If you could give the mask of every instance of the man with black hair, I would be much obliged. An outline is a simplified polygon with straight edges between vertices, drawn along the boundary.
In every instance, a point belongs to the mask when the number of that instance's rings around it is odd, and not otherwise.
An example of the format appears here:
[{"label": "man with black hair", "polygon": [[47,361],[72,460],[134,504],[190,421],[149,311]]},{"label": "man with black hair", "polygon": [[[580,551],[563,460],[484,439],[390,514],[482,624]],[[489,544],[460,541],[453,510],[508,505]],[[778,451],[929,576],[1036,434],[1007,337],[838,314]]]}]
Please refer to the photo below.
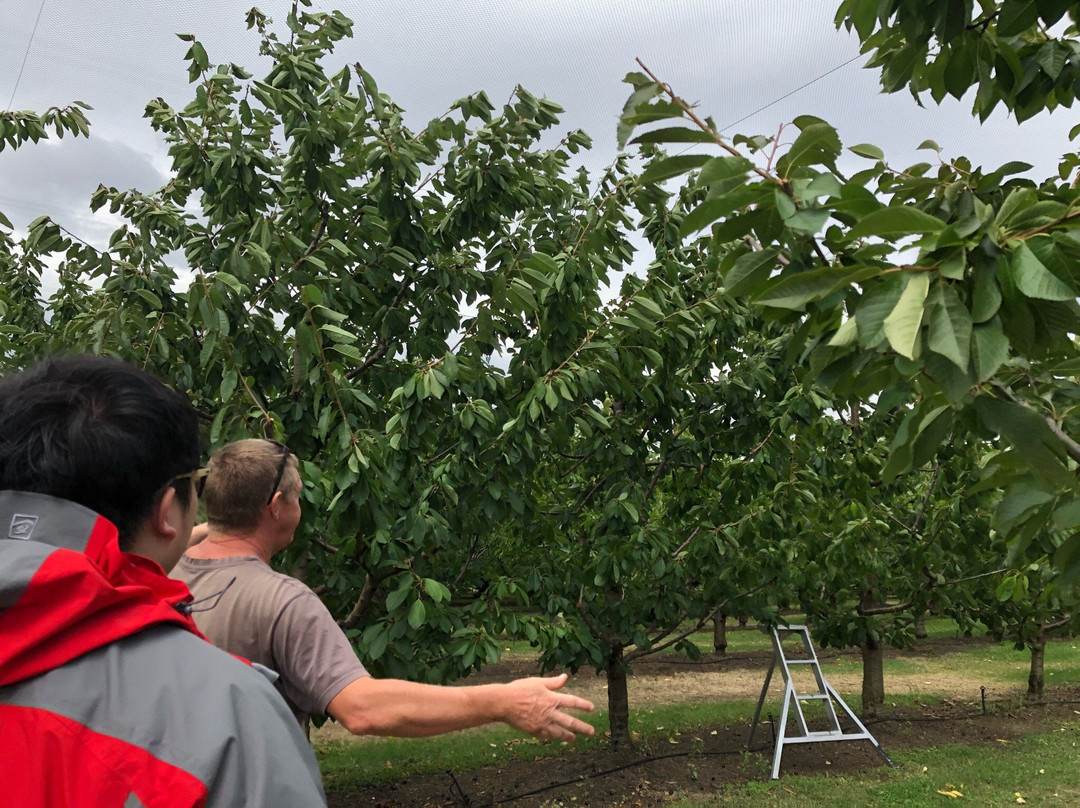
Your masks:
[{"label": "man with black hair", "polygon": [[264,673],[210,645],[198,632],[189,614],[199,608],[184,585],[165,576],[188,544],[197,508],[196,480],[200,479],[197,415],[187,399],[140,370],[112,358],[74,356],[51,359],[0,380],[0,773],[5,803],[26,808],[50,806],[189,808],[196,806],[326,806],[312,750]]},{"label": "man with black hair", "polygon": [[173,575],[188,584],[197,598],[224,591],[215,607],[195,615],[200,628],[219,647],[270,667],[281,674],[278,684],[301,724],[312,714],[329,714],[352,733],[412,737],[429,736],[499,721],[543,739],[570,741],[578,734],[593,735],[594,728],[567,711],[593,709],[591,702],[560,690],[567,675],[523,678],[505,683],[454,687],[371,677],[357,658],[348,639],[315,593],[301,582],[269,568],[271,557],[288,546],[299,523],[301,483],[296,458],[283,443],[251,438],[224,446],[211,457],[203,496],[209,523],[205,535],[178,563]]}]

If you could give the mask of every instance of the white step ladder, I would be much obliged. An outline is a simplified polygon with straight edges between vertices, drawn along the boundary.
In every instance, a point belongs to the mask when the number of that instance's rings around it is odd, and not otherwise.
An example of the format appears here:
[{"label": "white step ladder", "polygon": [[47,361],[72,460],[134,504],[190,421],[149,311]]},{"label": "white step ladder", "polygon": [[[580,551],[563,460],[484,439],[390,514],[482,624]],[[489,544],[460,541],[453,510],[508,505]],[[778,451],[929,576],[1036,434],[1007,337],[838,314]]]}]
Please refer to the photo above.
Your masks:
[{"label": "white step ladder", "polygon": [[[891,767],[896,766],[877,741],[824,677],[810,639],[808,627],[801,625],[771,628],[771,637],[774,653],[757,705],[745,746],[750,747],[766,697],[774,670],[778,665],[784,680],[784,689],[779,728],[776,738],[771,779],[778,779],[783,751],[786,744],[868,740]],[[796,692],[789,666],[809,666],[817,683],[817,693],[803,694]],[[819,702],[823,705],[829,729],[813,731],[808,729],[802,706],[803,702]],[[803,644],[803,656],[792,657],[785,653],[783,639],[797,635]],[[857,728],[847,733],[841,728],[835,708],[837,704]],[[789,735],[787,726],[790,713],[794,715],[797,725]]]}]

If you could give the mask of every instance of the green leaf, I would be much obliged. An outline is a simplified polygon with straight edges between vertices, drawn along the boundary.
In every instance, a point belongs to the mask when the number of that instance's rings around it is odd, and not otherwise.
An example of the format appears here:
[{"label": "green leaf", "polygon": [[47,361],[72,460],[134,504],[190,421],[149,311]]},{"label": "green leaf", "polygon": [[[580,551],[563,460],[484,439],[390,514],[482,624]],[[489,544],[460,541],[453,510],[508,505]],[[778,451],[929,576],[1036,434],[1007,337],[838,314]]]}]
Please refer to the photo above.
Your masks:
[{"label": "green leaf", "polygon": [[796,139],[789,150],[777,163],[777,172],[784,177],[790,176],[792,170],[798,167],[817,164],[831,166],[839,155],[842,147],[835,129],[825,122],[808,124]]},{"label": "green leaf", "polygon": [[857,267],[825,268],[801,272],[789,272],[770,282],[753,300],[765,306],[793,309],[800,308],[810,301],[824,297],[835,290],[866,277],[869,273],[876,274],[880,271],[876,268]]},{"label": "green leaf", "polygon": [[1053,495],[1039,488],[1034,487],[1029,484],[1017,484],[1009,488],[999,505],[995,515],[1000,530],[1007,535],[1012,533],[1019,523],[1037,509],[1053,500]]},{"label": "green leaf", "polygon": [[438,581],[430,578],[424,578],[422,581],[422,586],[424,590],[435,603],[449,601],[450,597],[450,590]]},{"label": "green leaf", "polygon": [[236,370],[230,369],[223,374],[222,380],[220,386],[220,399],[222,403],[228,402],[236,388],[238,380],[238,374]]},{"label": "green leaf", "polygon": [[884,160],[884,152],[878,147],[872,144],[867,143],[865,144],[859,144],[849,147],[849,151],[859,156],[870,159],[879,160]]},{"label": "green leaf", "polygon": [[1026,244],[1021,244],[1014,249],[1009,265],[1012,279],[1018,289],[1025,295],[1030,298],[1059,301],[1075,300],[1077,296],[1075,291],[1047,269]]},{"label": "green leaf", "polygon": [[162,307],[162,301],[156,294],[146,289],[139,288],[134,290],[135,293],[149,304],[153,309],[160,310]]},{"label": "green leaf", "polygon": [[884,333],[893,349],[902,356],[912,360],[915,356],[919,332],[923,317],[925,301],[929,290],[929,274],[924,272],[908,273],[908,282],[895,306],[883,323]]},{"label": "green leaf", "polygon": [[724,283],[727,293],[734,296],[755,292],[759,286],[765,282],[777,264],[778,251],[772,248],[747,253],[736,259],[731,267],[724,275]]},{"label": "green leaf", "polygon": [[681,155],[652,161],[641,174],[639,178],[640,184],[647,185],[663,181],[686,173],[707,163],[711,158],[707,155]]},{"label": "green leaf", "polygon": [[666,127],[646,132],[630,141],[630,145],[643,144],[672,143],[704,143],[715,144],[715,139],[708,133],[700,129],[684,127]]},{"label": "green leaf", "polygon": [[753,168],[753,164],[745,158],[737,156],[714,157],[704,164],[699,174],[698,181],[699,185],[709,185],[721,181],[744,176]]},{"label": "green leaf", "polygon": [[692,210],[685,218],[680,226],[680,232],[683,236],[687,236],[710,224],[719,218],[731,212],[732,208],[727,199],[721,198],[707,200]]},{"label": "green leaf", "polygon": [[1048,426],[1039,414],[1023,405],[984,395],[978,397],[974,403],[975,409],[981,419],[988,427],[1004,437],[1018,452],[1036,475],[1056,485],[1074,485],[1074,477],[1068,469],[1063,446],[1050,431]]},{"label": "green leaf", "polygon": [[946,226],[945,222],[916,208],[896,206],[890,206],[867,214],[847,232],[847,237],[852,240],[874,236],[885,237],[939,232]]},{"label": "green leaf", "polygon": [[618,149],[623,149],[635,126],[633,119],[640,107],[663,92],[662,87],[641,74],[633,73],[627,75],[624,81],[635,85],[635,89],[631,94],[624,106],[617,128]]},{"label": "green leaf", "polygon": [[408,624],[415,630],[420,628],[424,623],[426,619],[426,608],[422,600],[416,599],[412,604],[408,612],[407,619]]},{"label": "green leaf", "polygon": [[806,235],[812,235],[820,232],[828,221],[831,214],[828,209],[818,208],[798,210],[794,215],[784,218],[785,225],[794,232]]},{"label": "green leaf", "polygon": [[885,338],[883,321],[894,309],[906,285],[904,278],[896,274],[892,274],[870,288],[860,301],[856,309],[855,318],[857,322],[859,341],[863,347],[874,348]]},{"label": "green leaf", "polygon": [[335,325],[327,323],[319,325],[319,330],[323,333],[328,335],[334,342],[350,344],[356,342],[357,338],[357,334],[346,331]]},{"label": "green leaf", "polygon": [[973,297],[971,315],[974,323],[983,323],[992,318],[999,310],[1002,298],[1000,288],[993,267],[977,267],[974,272],[973,281]]},{"label": "green leaf", "polygon": [[1003,332],[999,323],[993,322],[974,326],[972,330],[972,352],[974,361],[976,376],[979,382],[983,382],[991,378],[997,371],[1009,358],[1009,341]]},{"label": "green leaf", "polygon": [[1074,500],[1059,507],[1054,511],[1053,518],[1054,525],[1057,530],[1065,530],[1080,527],[1080,500]]},{"label": "green leaf", "polygon": [[972,331],[972,322],[969,312],[951,286],[938,283],[931,296],[932,307],[929,318],[928,347],[949,359],[962,370],[967,371],[969,359],[969,350]]},{"label": "green leaf", "polygon": [[545,403],[550,410],[554,410],[557,409],[559,402],[559,398],[554,388],[549,384],[545,389],[544,399]]},{"label": "green leaf", "polygon": [[836,347],[846,347],[856,343],[858,334],[857,321],[852,317],[843,322],[836,332],[827,344]]},{"label": "green leaf", "polygon": [[1032,0],[1005,0],[1000,9],[997,20],[997,35],[1004,37],[1012,37],[1023,33],[1034,25],[1039,19],[1038,4]]}]

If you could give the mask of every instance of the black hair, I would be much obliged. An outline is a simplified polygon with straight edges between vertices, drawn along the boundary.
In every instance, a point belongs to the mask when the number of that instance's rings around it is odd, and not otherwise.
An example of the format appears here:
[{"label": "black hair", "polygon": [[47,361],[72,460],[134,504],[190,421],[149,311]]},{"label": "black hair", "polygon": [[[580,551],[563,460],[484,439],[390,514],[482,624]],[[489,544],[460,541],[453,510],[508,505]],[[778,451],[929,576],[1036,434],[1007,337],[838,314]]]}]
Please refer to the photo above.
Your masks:
[{"label": "black hair", "polygon": [[[118,529],[122,548],[126,550],[172,477],[195,470],[199,463],[198,416],[188,399],[147,373],[121,361],[105,357],[74,355],[50,358],[0,380],[0,489],[41,493],[76,502],[108,518]],[[175,482],[176,497],[185,508],[189,504],[192,487],[189,478]]]}]

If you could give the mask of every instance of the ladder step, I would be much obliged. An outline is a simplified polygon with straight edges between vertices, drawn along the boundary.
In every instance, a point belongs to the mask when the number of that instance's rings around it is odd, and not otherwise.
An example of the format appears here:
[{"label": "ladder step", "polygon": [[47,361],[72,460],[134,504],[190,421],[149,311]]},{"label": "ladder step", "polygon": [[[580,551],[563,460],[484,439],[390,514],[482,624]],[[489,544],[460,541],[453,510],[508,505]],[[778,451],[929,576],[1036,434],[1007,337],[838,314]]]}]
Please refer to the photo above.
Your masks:
[{"label": "ladder step", "polygon": [[791,659],[785,658],[785,661],[790,665],[795,664],[812,665],[817,663],[817,659]]},{"label": "ladder step", "polygon": [[831,697],[827,694],[810,694],[802,695],[796,694],[796,698],[800,701],[819,700],[830,700]]}]

